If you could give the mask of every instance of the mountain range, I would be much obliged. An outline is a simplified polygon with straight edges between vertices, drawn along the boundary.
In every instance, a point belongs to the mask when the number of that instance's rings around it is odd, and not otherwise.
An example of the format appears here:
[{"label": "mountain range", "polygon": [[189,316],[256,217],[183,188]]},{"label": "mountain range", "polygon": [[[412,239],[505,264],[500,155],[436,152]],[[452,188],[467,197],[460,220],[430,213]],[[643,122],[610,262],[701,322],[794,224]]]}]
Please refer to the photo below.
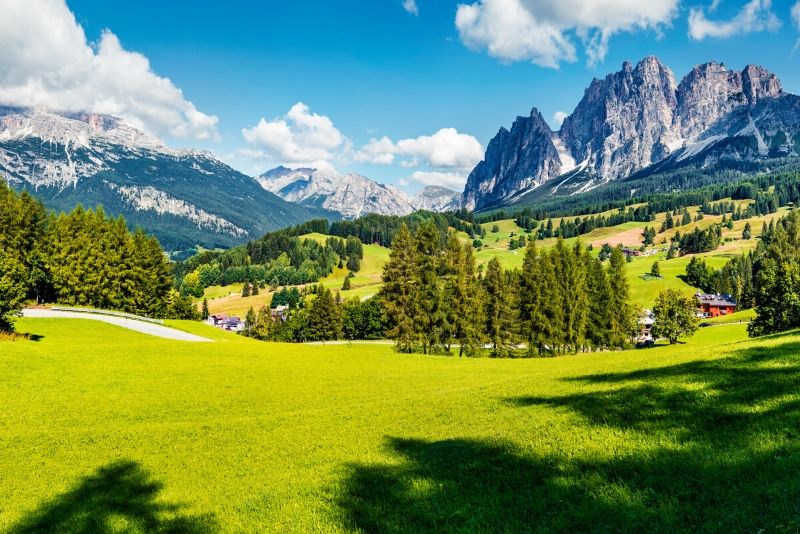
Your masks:
[{"label": "mountain range", "polygon": [[725,65],[713,62],[697,66],[678,83],[673,72],[655,57],[649,56],[636,65],[626,62],[620,71],[592,81],[575,109],[557,131],[553,131],[535,107],[528,116],[516,118],[510,130],[502,127],[488,145],[484,159],[470,173],[462,198],[463,207],[474,211],[510,204],[539,195],[568,195],[596,190],[607,184],[635,175],[639,177],[690,164],[705,169],[731,162],[762,162],[800,155],[800,97],[784,92],[778,77],[761,67],[750,65],[740,71],[728,69]]},{"label": "mountain range", "polygon": [[29,190],[54,210],[69,210],[79,203],[90,208],[101,204],[110,215],[123,215],[132,226],[140,226],[158,237],[164,247],[172,251],[199,245],[207,247],[229,247],[260,236],[265,232],[320,217],[335,219],[341,217],[334,212],[290,203],[263,189],[254,179],[239,172],[204,151],[172,149],[159,140],[112,116],[84,113],[58,113],[41,109],[10,107],[0,107],[0,172],[12,187]]},{"label": "mountain range", "polygon": [[322,208],[340,213],[346,218],[353,219],[369,213],[385,215],[406,215],[418,210],[443,211],[457,209],[460,204],[460,195],[456,192],[439,186],[428,186],[412,197],[392,186],[378,183],[366,177],[353,173],[343,175],[327,169],[300,168],[292,169],[281,166],[266,172],[255,178],[263,188],[279,196],[285,200],[305,206]]},{"label": "mountain range", "polygon": [[646,181],[648,190],[680,188],[663,177],[670,171],[690,166],[705,172],[745,165],[750,172],[800,156],[800,96],[785,92],[778,77],[761,67],[750,65],[739,71],[714,62],[696,66],[678,82],[670,68],[651,55],[634,66],[626,61],[620,71],[592,81],[578,104],[557,130],[553,130],[535,107],[529,115],[517,117],[509,129],[502,127],[489,143],[483,159],[470,173],[463,193],[430,185],[412,197],[392,186],[381,184],[358,174],[340,174],[328,169],[278,167],[251,178],[203,151],[172,148],[118,118],[92,113],[65,113],[36,108],[0,107],[0,174],[15,188],[29,190],[55,210],[69,210],[79,203],[89,208],[101,204],[110,215],[124,215],[129,222],[157,235],[165,248],[174,251],[194,246],[225,247],[239,244],[273,230],[316,218],[355,218],[365,214],[406,215],[417,210],[446,211],[462,208],[481,211],[512,205],[531,205],[553,198],[615,189],[616,194],[630,195]]}]

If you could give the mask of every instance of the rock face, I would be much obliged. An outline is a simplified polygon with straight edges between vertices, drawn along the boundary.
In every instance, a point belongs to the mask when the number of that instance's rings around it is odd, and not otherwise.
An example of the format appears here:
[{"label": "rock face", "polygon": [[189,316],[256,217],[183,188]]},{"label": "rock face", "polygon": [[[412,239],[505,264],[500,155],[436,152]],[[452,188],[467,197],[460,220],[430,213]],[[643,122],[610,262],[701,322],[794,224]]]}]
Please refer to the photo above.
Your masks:
[{"label": "rock face", "polygon": [[203,151],[173,149],[151,136],[114,117],[87,113],[56,113],[41,109],[0,107],[0,173],[12,187],[29,190],[52,209],[69,210],[79,203],[91,208],[101,203],[109,215],[123,215],[132,226],[138,225],[157,236],[166,249],[176,250],[200,244],[207,247],[230,246],[242,243],[267,231],[323,216],[336,217],[322,210],[305,208],[287,202],[264,190],[251,178],[235,170]]},{"label": "rock face", "polygon": [[563,161],[554,141],[554,135],[538,110],[534,108],[529,117],[517,117],[509,131],[503,127],[489,143],[484,160],[479,163],[469,175],[463,196],[463,205],[469,210],[491,204],[510,201],[520,194],[538,186],[544,182],[561,174],[568,165]]},{"label": "rock face", "polygon": [[304,168],[296,169],[278,167],[256,177],[256,181],[266,190],[275,194],[287,201],[310,207],[316,207],[337,212],[346,218],[353,219],[369,213],[388,215],[406,215],[416,210],[405,193],[391,186],[380,184],[355,173],[341,175],[329,170]]},{"label": "rock face", "polygon": [[573,193],[586,191],[610,181],[626,177],[659,162],[677,162],[700,157],[708,164],[719,158],[746,159],[800,155],[800,123],[797,119],[797,96],[784,93],[777,77],[761,67],[751,65],[740,71],[733,71],[718,63],[708,63],[696,67],[678,83],[671,70],[651,55],[634,66],[626,62],[619,72],[592,81],[572,114],[565,119],[559,131],[553,132],[535,109],[530,118],[517,118],[510,132],[502,128],[489,144],[485,157],[470,174],[462,199],[463,206],[469,209],[480,209],[509,202],[552,180],[560,180],[551,190]]},{"label": "rock face", "polygon": [[456,211],[460,206],[460,194],[444,187],[438,186],[427,186],[412,198],[411,203],[415,210],[420,210],[436,212]]}]

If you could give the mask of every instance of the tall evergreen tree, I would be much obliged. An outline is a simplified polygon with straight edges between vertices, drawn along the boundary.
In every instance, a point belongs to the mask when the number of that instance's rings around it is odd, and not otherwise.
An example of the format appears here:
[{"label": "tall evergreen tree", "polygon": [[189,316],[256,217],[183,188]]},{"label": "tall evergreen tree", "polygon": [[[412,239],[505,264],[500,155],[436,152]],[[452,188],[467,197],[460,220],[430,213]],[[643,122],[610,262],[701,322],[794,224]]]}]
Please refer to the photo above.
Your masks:
[{"label": "tall evergreen tree", "polygon": [[448,239],[447,247],[443,260],[444,265],[442,270],[445,280],[443,304],[445,315],[445,322],[451,339],[459,344],[459,356],[474,356],[479,349],[482,327],[481,322],[481,308],[480,287],[475,276],[475,264],[471,246],[467,244],[462,246],[457,236],[452,232]]},{"label": "tall evergreen tree", "polygon": [[202,302],[202,309],[201,316],[202,320],[207,320],[209,317],[209,310],[207,298],[204,298]]},{"label": "tall evergreen tree", "polygon": [[588,316],[586,324],[586,338],[593,347],[602,349],[609,346],[611,337],[611,320],[612,311],[609,306],[610,294],[610,287],[606,271],[602,263],[598,260],[592,258],[587,254],[585,258],[587,269],[587,293],[589,305]]},{"label": "tall evergreen tree", "polygon": [[388,261],[384,267],[382,278],[384,284],[379,293],[379,298],[386,313],[389,327],[387,333],[390,338],[395,340],[397,351],[409,353],[414,351],[416,339],[414,318],[417,295],[416,255],[413,241],[407,226],[403,224],[393,239]]},{"label": "tall evergreen tree", "polygon": [[636,323],[635,313],[630,304],[629,295],[629,284],[626,274],[626,261],[624,255],[619,247],[615,247],[612,251],[608,267],[609,297],[608,302],[611,314],[610,344],[615,347],[625,346],[634,331]]},{"label": "tall evergreen tree", "polygon": [[415,249],[416,276],[415,280],[417,288],[416,292],[414,321],[416,337],[425,354],[432,353],[439,345],[444,345],[443,340],[446,336],[446,316],[442,301],[442,286],[439,276],[440,249],[439,234],[434,224],[430,221],[425,221],[420,226],[414,239]]},{"label": "tall evergreen tree", "polygon": [[309,332],[308,339],[322,341],[335,340],[340,338],[342,333],[342,320],[340,307],[336,302],[330,289],[323,287],[318,293],[316,297],[311,303],[308,310],[308,326]]},{"label": "tall evergreen tree", "polygon": [[493,257],[488,263],[486,273],[483,280],[483,284],[485,292],[485,331],[494,357],[506,357],[510,355],[513,347],[513,340],[514,311],[511,305],[508,283],[497,257]]}]

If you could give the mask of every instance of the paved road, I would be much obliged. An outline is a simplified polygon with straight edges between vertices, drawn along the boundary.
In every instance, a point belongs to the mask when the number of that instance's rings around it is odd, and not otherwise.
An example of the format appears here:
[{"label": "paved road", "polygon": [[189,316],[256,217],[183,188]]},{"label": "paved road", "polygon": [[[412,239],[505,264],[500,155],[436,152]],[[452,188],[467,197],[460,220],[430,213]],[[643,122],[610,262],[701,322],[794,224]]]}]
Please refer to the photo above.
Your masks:
[{"label": "paved road", "polygon": [[195,342],[211,342],[212,340],[165,326],[129,319],[118,317],[99,314],[76,312],[49,310],[51,309],[26,309],[22,312],[24,317],[35,318],[70,318],[96,320],[123,327],[142,333],[164,338],[182,341]]}]

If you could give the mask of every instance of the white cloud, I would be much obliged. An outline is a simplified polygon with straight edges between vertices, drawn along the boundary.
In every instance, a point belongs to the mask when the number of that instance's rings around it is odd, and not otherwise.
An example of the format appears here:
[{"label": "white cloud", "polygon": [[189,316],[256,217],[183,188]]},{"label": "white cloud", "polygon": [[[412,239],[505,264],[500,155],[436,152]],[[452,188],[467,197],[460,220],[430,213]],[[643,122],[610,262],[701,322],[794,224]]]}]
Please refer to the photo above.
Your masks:
[{"label": "white cloud", "polygon": [[561,111],[557,111],[553,114],[552,121],[556,129],[560,127],[565,119],[568,117],[568,113]]},{"label": "white cloud", "polygon": [[459,191],[463,189],[466,183],[467,175],[463,173],[431,171],[416,171],[407,180],[426,186],[432,185],[445,187],[454,190]]},{"label": "white cloud", "polygon": [[800,0],[799,0],[792,6],[791,13],[792,19],[796,27],[800,30]]},{"label": "white cloud", "polygon": [[284,117],[271,121],[261,118],[254,127],[242,129],[242,135],[250,147],[242,150],[242,154],[253,159],[275,161],[288,164],[300,164],[318,167],[330,167],[331,161],[339,157],[349,145],[348,141],[334,125],[329,117],[312,113],[307,105],[297,102]]},{"label": "white cloud", "polygon": [[400,162],[401,166],[408,167],[418,166],[423,162],[430,166],[442,168],[470,168],[483,158],[483,150],[477,139],[470,135],[460,133],[454,128],[442,128],[432,135],[399,140],[395,143],[389,138],[385,136],[379,139],[373,139],[359,150],[354,153],[354,160],[359,161],[385,165],[394,163],[396,156],[407,158]]},{"label": "white cloud", "polygon": [[217,117],[200,112],[168,78],[161,77],[152,71],[147,56],[125,50],[111,30],[103,30],[98,43],[89,43],[83,30],[63,0],[0,0],[0,57],[0,103],[22,106],[41,106],[61,111],[88,111],[111,114],[124,118],[136,126],[157,134],[204,139],[216,138]]},{"label": "white cloud", "polygon": [[402,7],[409,13],[417,17],[419,13],[418,7],[415,0],[403,0]]},{"label": "white cloud", "polygon": [[715,12],[719,6],[721,4],[722,0],[712,0],[712,1],[708,8],[709,12]]},{"label": "white cloud", "polygon": [[764,31],[774,31],[781,27],[781,22],[771,10],[771,0],[752,0],[743,6],[739,13],[731,19],[726,21],[714,21],[707,18],[702,8],[692,8],[689,17],[689,35],[691,39],[700,41],[708,37],[724,38],[731,36]]},{"label": "white cloud", "polygon": [[510,61],[529,60],[541,66],[557,68],[562,61],[572,62],[577,60],[573,34],[583,42],[589,62],[594,63],[605,58],[610,37],[617,33],[644,30],[660,31],[663,26],[669,25],[677,14],[679,0],[480,0],[471,4],[459,4],[455,21],[462,43],[475,50],[486,49],[491,56]]}]

